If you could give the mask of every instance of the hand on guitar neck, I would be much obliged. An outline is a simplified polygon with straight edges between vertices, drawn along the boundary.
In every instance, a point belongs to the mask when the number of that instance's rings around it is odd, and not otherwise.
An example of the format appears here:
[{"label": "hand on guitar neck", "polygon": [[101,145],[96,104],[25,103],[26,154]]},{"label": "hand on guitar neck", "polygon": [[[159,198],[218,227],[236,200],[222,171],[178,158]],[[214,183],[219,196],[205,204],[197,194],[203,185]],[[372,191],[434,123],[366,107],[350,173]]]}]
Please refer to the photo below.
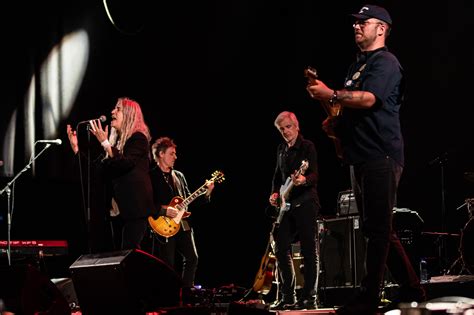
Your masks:
[{"label": "hand on guitar neck", "polygon": [[343,159],[343,153],[340,141],[337,137],[335,131],[335,127],[337,123],[337,117],[342,113],[342,106],[337,100],[337,92],[328,88],[323,82],[318,80],[317,72],[313,67],[308,67],[304,70],[304,74],[308,81],[308,84],[306,88],[312,98],[319,100],[328,117],[322,122],[322,128],[333,141],[338,158]]},{"label": "hand on guitar neck", "polygon": [[325,111],[328,116],[339,116],[341,112],[342,107],[337,101],[335,95],[336,91],[327,87],[323,82],[318,80],[317,70],[311,67],[307,67],[304,71],[304,74],[308,81],[307,90],[311,96],[311,97],[320,101]]},{"label": "hand on guitar neck", "polygon": [[309,163],[307,160],[303,160],[299,168],[292,174],[287,178],[284,184],[280,187],[280,191],[272,194],[269,199],[270,204],[278,209],[278,214],[275,223],[278,226],[280,223],[285,212],[289,210],[291,206],[288,202],[288,199],[291,191],[295,185],[302,185],[307,179],[303,176],[309,165]]}]

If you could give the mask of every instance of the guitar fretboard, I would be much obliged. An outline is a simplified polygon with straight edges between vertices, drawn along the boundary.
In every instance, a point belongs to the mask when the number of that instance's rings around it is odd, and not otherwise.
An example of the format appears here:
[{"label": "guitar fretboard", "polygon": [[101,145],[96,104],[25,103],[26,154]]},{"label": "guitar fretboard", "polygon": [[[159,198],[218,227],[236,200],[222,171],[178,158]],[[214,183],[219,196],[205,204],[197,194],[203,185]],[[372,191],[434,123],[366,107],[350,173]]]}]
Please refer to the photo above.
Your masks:
[{"label": "guitar fretboard", "polygon": [[180,208],[185,207],[186,207],[198,197],[203,194],[207,191],[207,187],[205,184],[202,186],[197,190],[189,196],[183,200],[181,204],[179,206]]}]

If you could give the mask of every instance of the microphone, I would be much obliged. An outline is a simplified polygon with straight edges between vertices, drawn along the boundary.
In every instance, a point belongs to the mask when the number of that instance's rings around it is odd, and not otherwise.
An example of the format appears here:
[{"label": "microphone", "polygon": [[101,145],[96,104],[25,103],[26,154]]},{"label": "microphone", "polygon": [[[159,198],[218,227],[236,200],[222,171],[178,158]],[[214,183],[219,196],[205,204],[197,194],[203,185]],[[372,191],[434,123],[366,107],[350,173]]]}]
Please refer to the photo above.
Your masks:
[{"label": "microphone", "polygon": [[99,118],[91,119],[82,121],[77,124],[78,125],[86,123],[89,123],[89,121],[94,120],[100,120],[101,122],[105,122],[107,119],[105,115],[101,115]]},{"label": "microphone", "polygon": [[36,143],[42,143],[53,144],[60,145],[62,144],[62,140],[60,139],[56,139],[54,140],[37,140]]}]

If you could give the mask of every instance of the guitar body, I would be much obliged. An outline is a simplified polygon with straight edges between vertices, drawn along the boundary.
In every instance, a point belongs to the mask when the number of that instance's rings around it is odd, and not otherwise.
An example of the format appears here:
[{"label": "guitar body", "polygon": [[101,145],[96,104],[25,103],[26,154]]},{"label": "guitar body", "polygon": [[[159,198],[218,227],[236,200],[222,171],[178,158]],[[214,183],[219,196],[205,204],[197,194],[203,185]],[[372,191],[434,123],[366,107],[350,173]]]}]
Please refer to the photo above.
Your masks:
[{"label": "guitar body", "polygon": [[[149,215],[148,220],[150,225],[155,232],[160,235],[167,238],[175,235],[179,231],[180,227],[180,223],[172,218],[165,216],[160,216],[156,219]],[[168,206],[174,207],[179,209],[179,205],[183,202],[183,198],[179,196],[175,196],[172,200]],[[183,210],[179,210],[182,211],[182,217],[185,218],[190,216],[190,212]]]},{"label": "guitar body", "polygon": [[330,136],[328,137],[332,139],[334,145],[336,154],[339,159],[343,159],[343,151],[342,146],[340,140],[340,139],[335,136]]},{"label": "guitar body", "polygon": [[278,215],[275,222],[277,226],[278,225],[279,225],[283,217],[284,213],[290,209],[291,208],[291,204],[287,202],[286,201],[286,197],[287,198],[293,186],[293,183],[290,177],[288,179],[287,177],[285,184],[281,186],[280,191],[280,196],[281,200],[279,209],[278,210]]},{"label": "guitar body", "polygon": [[276,258],[271,252],[267,250],[261,261],[260,268],[255,278],[253,288],[254,291],[260,294],[264,294],[265,295],[269,293],[273,281],[275,266],[276,268]]},{"label": "guitar body", "polygon": [[156,233],[162,236],[167,238],[175,235],[179,231],[180,227],[180,222],[182,218],[186,218],[190,216],[192,212],[188,212],[187,209],[188,205],[198,197],[204,194],[207,190],[207,185],[212,182],[213,183],[219,183],[225,180],[224,175],[221,171],[214,171],[211,179],[207,180],[205,184],[200,187],[194,192],[185,199],[179,196],[175,196],[171,201],[166,208],[171,207],[175,208],[179,211],[176,217],[172,218],[165,216],[159,216],[156,220],[151,216],[148,217],[149,224]]},{"label": "guitar body", "polygon": [[[288,177],[285,182],[280,188],[280,193],[279,191],[281,201],[280,202],[280,206],[278,209],[278,215],[275,221],[275,225],[277,226],[280,224],[284,214],[287,211],[291,209],[291,204],[285,200],[288,200],[290,192],[294,186],[294,184],[291,178],[292,177]],[[299,168],[294,175],[297,177],[305,173],[306,170],[308,169],[309,163],[307,160],[303,160]]]}]

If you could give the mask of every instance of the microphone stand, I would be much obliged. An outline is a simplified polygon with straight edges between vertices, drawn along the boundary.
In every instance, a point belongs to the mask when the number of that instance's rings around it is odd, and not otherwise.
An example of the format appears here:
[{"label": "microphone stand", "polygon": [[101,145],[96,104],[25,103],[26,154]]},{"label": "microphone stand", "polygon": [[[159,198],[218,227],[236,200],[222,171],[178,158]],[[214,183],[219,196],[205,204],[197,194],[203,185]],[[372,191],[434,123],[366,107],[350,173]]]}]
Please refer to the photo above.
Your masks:
[{"label": "microphone stand", "polygon": [[[83,204],[85,213],[86,221],[87,245],[89,253],[93,252],[92,251],[91,246],[91,212],[90,205],[91,199],[90,195],[91,195],[90,181],[91,176],[90,147],[90,138],[91,140],[89,123],[86,126],[88,147],[87,152],[87,170],[86,195],[85,202],[84,199],[84,191],[83,176],[80,150],[79,146],[78,158],[81,183],[81,188],[83,200]],[[76,131],[79,132],[79,126],[84,122],[81,122],[76,125]]]},{"label": "microphone stand", "polygon": [[90,132],[90,128],[88,123],[87,125],[87,137],[88,141],[87,162],[87,224],[88,246],[89,252],[90,254],[92,252],[91,248],[91,210],[90,206],[91,202],[91,171],[90,150],[90,138],[91,140]]},{"label": "microphone stand", "polygon": [[439,250],[438,254],[440,259],[440,271],[444,274],[446,268],[447,258],[446,238],[444,237],[446,230],[446,200],[445,195],[446,197],[445,180],[445,167],[447,163],[448,159],[448,154],[449,153],[445,152],[428,163],[432,166],[436,164],[440,166],[441,193],[441,233],[439,239]]},{"label": "microphone stand", "polygon": [[7,195],[7,253],[8,263],[11,267],[11,229],[13,210],[11,196],[11,190],[10,188],[20,176],[30,168],[32,163],[46,150],[52,145],[48,143],[36,156],[32,156],[32,157],[27,165],[9,182],[6,185],[0,192],[0,196],[6,193]]}]

